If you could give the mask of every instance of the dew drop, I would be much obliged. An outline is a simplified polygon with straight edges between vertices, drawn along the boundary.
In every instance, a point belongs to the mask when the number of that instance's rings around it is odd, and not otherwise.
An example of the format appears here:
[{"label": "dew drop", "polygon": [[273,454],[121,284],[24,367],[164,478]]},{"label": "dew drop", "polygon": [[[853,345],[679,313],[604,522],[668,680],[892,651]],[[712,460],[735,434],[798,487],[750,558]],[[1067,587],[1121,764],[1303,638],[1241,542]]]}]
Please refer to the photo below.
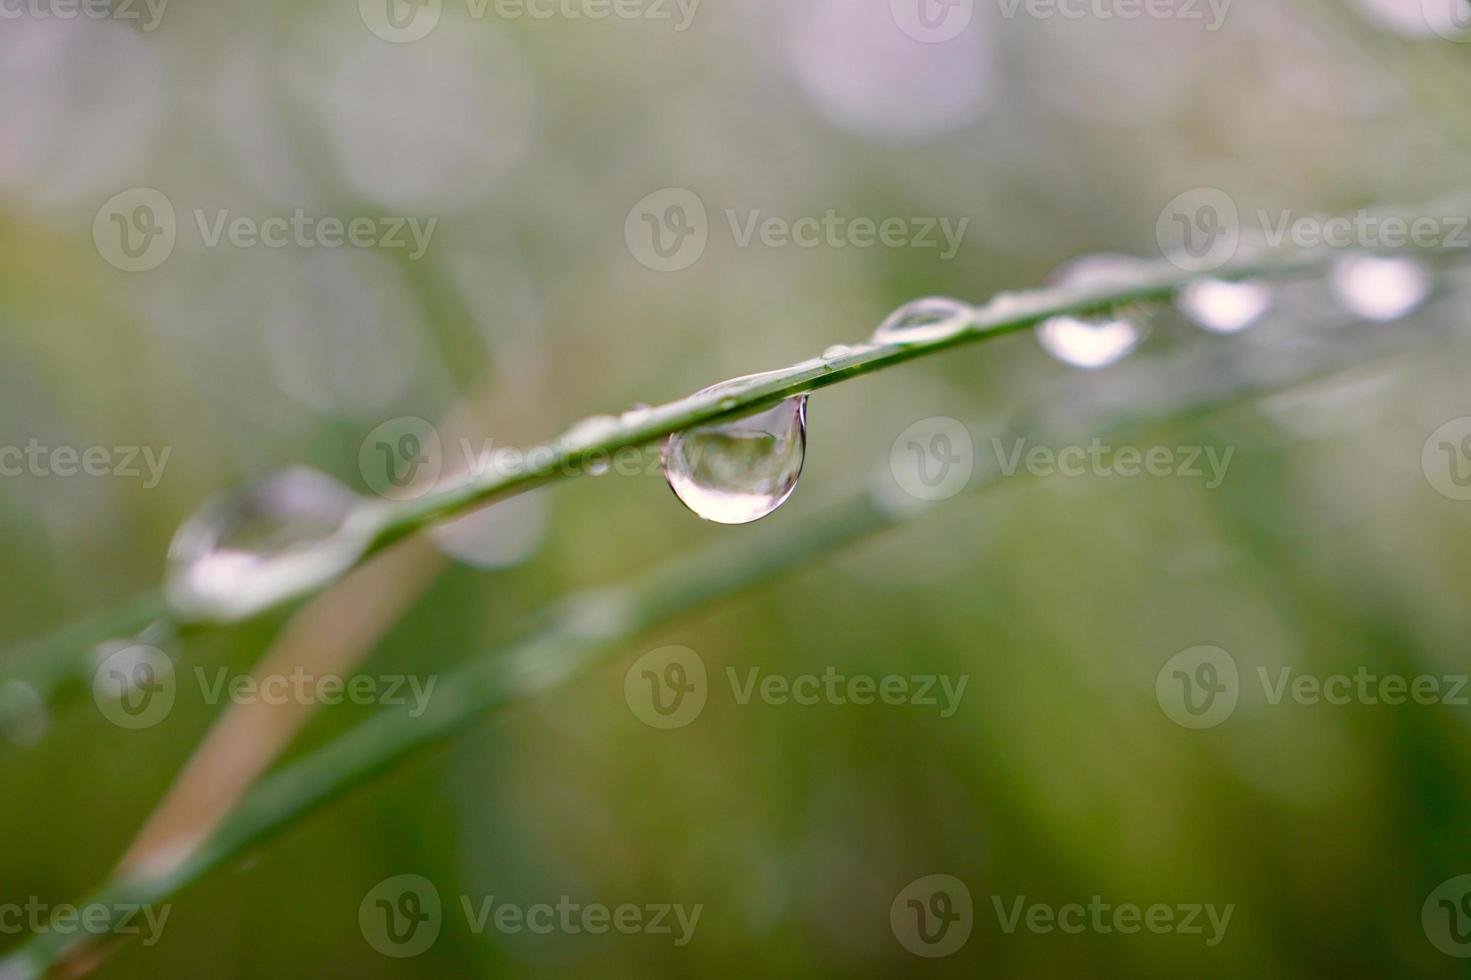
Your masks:
[{"label": "dew drop", "polygon": [[166,589],[169,600],[184,618],[227,622],[243,618],[295,596],[322,579],[333,577],[351,566],[371,542],[378,509],[327,475],[307,468],[295,468],[209,502],[182,526],[170,547]]},{"label": "dew drop", "polygon": [[560,437],[559,442],[565,450],[573,450],[594,447],[610,439],[620,431],[620,420],[610,415],[596,415],[578,421]]},{"label": "dew drop", "polygon": [[829,347],[824,350],[821,356],[823,360],[833,360],[847,355],[852,353],[854,349],[850,346],[845,344],[837,344]]},{"label": "dew drop", "polygon": [[[1148,320],[1146,310],[1140,304],[1129,304],[1115,309],[1081,316],[1060,316],[1046,319],[1036,327],[1036,335],[1043,348],[1055,358],[1073,366],[1091,369],[1111,365],[1128,355],[1143,339],[1147,332]],[[1049,280],[1050,285],[1068,287],[1126,285],[1138,279],[1141,269],[1139,260],[1128,255],[1098,254],[1082,257],[1062,267]]]},{"label": "dew drop", "polygon": [[1423,303],[1430,293],[1432,283],[1430,273],[1422,263],[1407,258],[1351,254],[1336,261],[1330,274],[1330,286],[1337,301],[1346,309],[1356,315],[1373,321],[1388,322],[1403,317]]},{"label": "dew drop", "polygon": [[620,415],[619,422],[625,426],[636,426],[645,421],[651,413],[651,405],[640,402],[634,404]]},{"label": "dew drop", "polygon": [[910,302],[894,311],[882,322],[873,335],[873,341],[883,343],[918,343],[934,341],[962,332],[970,326],[975,313],[974,306],[946,297],[929,297]]},{"label": "dew drop", "polygon": [[1193,282],[1182,289],[1176,297],[1176,305],[1185,315],[1202,328],[1217,333],[1234,333],[1250,328],[1271,306],[1271,293],[1269,288],[1260,282],[1206,279]]},{"label": "dew drop", "polygon": [[605,475],[610,471],[611,467],[610,461],[606,455],[602,455],[589,459],[586,465],[586,471],[591,475],[596,477]]},{"label": "dew drop", "polygon": [[678,498],[699,517],[716,523],[733,525],[753,522],[774,512],[789,498],[799,479],[805,458],[807,394],[796,395],[757,413],[672,435],[665,444],[661,460],[666,480]]}]

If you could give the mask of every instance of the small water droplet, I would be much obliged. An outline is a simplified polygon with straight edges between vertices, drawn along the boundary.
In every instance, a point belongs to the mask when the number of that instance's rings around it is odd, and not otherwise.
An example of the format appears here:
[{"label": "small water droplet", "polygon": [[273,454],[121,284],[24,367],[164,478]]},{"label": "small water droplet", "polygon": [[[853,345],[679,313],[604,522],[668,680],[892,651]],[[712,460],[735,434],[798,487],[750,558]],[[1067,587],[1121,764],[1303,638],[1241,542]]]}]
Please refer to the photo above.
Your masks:
[{"label": "small water droplet", "polygon": [[[1115,309],[1081,316],[1060,316],[1046,319],[1036,327],[1037,338],[1047,352],[1064,363],[1083,368],[1100,368],[1117,362],[1129,354],[1145,337],[1148,325],[1147,312],[1138,304],[1129,304]],[[1062,267],[1049,280],[1049,285],[1071,287],[1125,285],[1139,280],[1142,268],[1139,260],[1128,255],[1097,254],[1082,257]]]},{"label": "small water droplet", "polygon": [[975,313],[973,306],[948,297],[929,297],[909,302],[892,313],[879,325],[872,338],[877,343],[917,343],[934,341],[962,332],[970,326]]},{"label": "small water droplet", "polygon": [[1409,258],[1351,254],[1336,261],[1330,274],[1330,285],[1336,299],[1346,310],[1366,319],[1382,322],[1389,322],[1403,317],[1423,303],[1430,293],[1432,282],[1430,273],[1422,263]]},{"label": "small water droplet", "polygon": [[226,622],[240,619],[292,597],[323,578],[332,577],[350,567],[365,550],[375,529],[377,508],[335,480],[313,469],[296,468],[209,502],[180,528],[170,548],[166,590],[171,603],[187,619],[196,618]]},{"label": "small water droplet", "polygon": [[484,569],[500,569],[512,567],[531,558],[544,540],[549,517],[547,499],[540,490],[512,496],[452,520],[435,525],[428,532],[430,539],[440,551],[469,566]]},{"label": "small water droplet", "polygon": [[853,352],[854,348],[845,344],[836,344],[825,349],[822,354],[822,360],[833,360],[847,355]]},{"label": "small water droplet", "polygon": [[596,477],[605,475],[611,470],[611,463],[606,455],[600,455],[589,459],[585,465],[586,471],[591,475]]},{"label": "small water droplet", "polygon": [[640,402],[634,404],[620,415],[619,419],[620,423],[626,426],[634,426],[642,423],[651,414],[651,405]]},{"label": "small water droplet", "polygon": [[17,680],[11,680],[0,686],[0,735],[13,744],[20,746],[34,745],[42,739],[49,724],[49,714],[42,698],[31,684]]},{"label": "small water droplet", "polygon": [[746,524],[766,516],[781,506],[793,492],[800,476],[805,456],[807,395],[801,393],[757,413],[672,435],[665,444],[662,459],[664,474],[672,490],[687,507],[703,519],[722,524]]},{"label": "small water droplet", "polygon": [[1193,282],[1182,289],[1176,297],[1176,306],[1189,318],[1204,329],[1218,333],[1235,333],[1246,329],[1256,322],[1270,307],[1272,298],[1270,289],[1260,282],[1206,279]]},{"label": "small water droplet", "polygon": [[576,423],[563,434],[558,441],[565,450],[572,450],[594,447],[607,441],[620,431],[620,420],[610,415],[596,415],[583,419]]}]

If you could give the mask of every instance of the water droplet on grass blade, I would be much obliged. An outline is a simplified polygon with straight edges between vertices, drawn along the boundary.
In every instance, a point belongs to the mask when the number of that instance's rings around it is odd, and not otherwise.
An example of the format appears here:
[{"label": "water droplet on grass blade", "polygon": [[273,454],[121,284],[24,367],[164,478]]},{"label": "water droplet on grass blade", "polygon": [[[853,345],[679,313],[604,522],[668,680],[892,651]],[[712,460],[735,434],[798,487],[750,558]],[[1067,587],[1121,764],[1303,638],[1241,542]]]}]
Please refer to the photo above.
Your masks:
[{"label": "water droplet on grass blade", "polygon": [[352,566],[372,539],[377,511],[373,505],[323,473],[304,468],[296,468],[209,502],[180,528],[170,548],[166,588],[169,600],[184,618],[227,622],[241,619],[297,595],[324,578],[334,577]]},{"label": "water droplet on grass blade", "polygon": [[883,343],[917,343],[935,341],[960,332],[970,326],[975,311],[973,306],[948,297],[929,297],[908,303],[893,312],[882,322],[873,335],[873,341]]},{"label": "water droplet on grass blade", "polygon": [[1330,285],[1336,299],[1348,311],[1366,319],[1383,322],[1393,321],[1406,315],[1423,303],[1430,293],[1432,283],[1430,273],[1422,263],[1409,258],[1367,255],[1350,255],[1340,259],[1335,263],[1330,274]]},{"label": "water droplet on grass blade", "polygon": [[1250,327],[1267,311],[1271,304],[1271,293],[1267,285],[1252,281],[1230,281],[1215,279],[1206,279],[1193,282],[1182,289],[1176,297],[1176,306],[1193,322],[1207,330],[1218,333],[1235,333]]},{"label": "water droplet on grass blade", "polygon": [[782,505],[794,490],[801,473],[805,456],[807,395],[801,393],[754,414],[671,435],[662,454],[663,472],[672,490],[687,507],[703,519],[722,524],[746,524],[766,516]]},{"label": "water droplet on grass blade", "polygon": [[[1045,350],[1059,360],[1077,367],[1092,369],[1111,365],[1129,354],[1144,339],[1148,326],[1148,314],[1142,305],[1130,303],[1109,310],[1049,318],[1037,325],[1036,336]],[[1112,286],[1126,287],[1139,281],[1142,269],[1141,261],[1129,256],[1110,254],[1098,254],[1083,257],[1065,265],[1051,277],[1048,284],[1061,287]]]}]

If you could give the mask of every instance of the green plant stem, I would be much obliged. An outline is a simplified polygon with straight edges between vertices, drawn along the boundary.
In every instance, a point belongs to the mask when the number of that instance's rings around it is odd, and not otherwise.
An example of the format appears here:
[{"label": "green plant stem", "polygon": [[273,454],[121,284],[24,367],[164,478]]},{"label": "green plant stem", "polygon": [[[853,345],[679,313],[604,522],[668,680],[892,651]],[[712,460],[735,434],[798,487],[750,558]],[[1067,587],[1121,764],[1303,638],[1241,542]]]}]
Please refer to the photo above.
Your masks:
[{"label": "green plant stem", "polygon": [[[1190,272],[1166,261],[1140,262],[1138,274],[1125,283],[1087,287],[1056,287],[1004,294],[977,308],[968,326],[948,336],[912,344],[865,344],[834,358],[814,359],[673,401],[598,428],[596,438],[579,440],[562,437],[518,455],[525,465],[471,474],[466,480],[405,502],[375,502],[374,524],[358,555],[345,565],[324,567],[320,576],[238,618],[253,618],[302,599],[322,589],[397,540],[489,502],[584,471],[588,463],[620,451],[654,443],[674,433],[749,414],[787,398],[953,348],[1025,330],[1050,317],[1108,309],[1134,302],[1169,301],[1183,286],[1200,279],[1270,279],[1318,274],[1346,250],[1328,248],[1280,249],[1239,256],[1209,273]],[[132,604],[66,629],[32,645],[30,652],[0,662],[0,691],[8,680],[22,681],[50,709],[86,671],[90,647],[154,622],[178,628],[206,628],[210,622],[148,595]],[[1437,248],[1395,251],[1431,260],[1446,260],[1465,250],[1444,245]],[[7,704],[0,700],[0,732],[5,731]]]},{"label": "green plant stem", "polygon": [[[569,681],[651,628],[715,600],[789,572],[929,508],[897,509],[866,492],[828,507],[800,522],[783,526],[781,534],[740,537],[695,558],[676,561],[621,587],[598,590],[566,599],[525,627],[519,640],[467,662],[442,678],[425,713],[412,718],[405,709],[385,709],[332,741],[266,777],[210,835],[169,865],[122,872],[89,899],[115,917],[118,906],[163,902],[418,751],[451,738],[490,711],[529,699]],[[1134,364],[1140,384],[1123,385],[1130,395],[1118,398],[1119,378],[1069,385],[1067,398],[1046,391],[1011,434],[1037,440],[1084,439],[1199,414],[1312,381],[1377,356],[1409,350],[1434,330],[1386,330],[1370,324],[1324,332],[1320,342],[1292,348],[1289,355],[1259,348],[1246,358],[1232,345]],[[62,960],[80,954],[105,937],[47,932],[34,937],[0,963],[0,977],[38,977]],[[975,472],[970,493],[1006,480],[995,459]]]}]

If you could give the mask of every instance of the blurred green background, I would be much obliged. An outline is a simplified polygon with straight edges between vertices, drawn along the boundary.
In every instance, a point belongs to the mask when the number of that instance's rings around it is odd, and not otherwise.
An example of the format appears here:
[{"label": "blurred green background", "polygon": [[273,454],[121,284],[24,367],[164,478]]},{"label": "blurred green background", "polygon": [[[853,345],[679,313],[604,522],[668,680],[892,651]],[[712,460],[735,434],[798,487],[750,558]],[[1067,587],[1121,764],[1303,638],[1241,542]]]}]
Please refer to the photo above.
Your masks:
[{"label": "blurred green background", "polygon": [[[900,30],[902,0],[801,0],[628,7],[639,15],[594,19],[574,0],[544,19],[450,0],[396,12],[439,17],[425,37],[402,44],[377,35],[373,0],[246,5],[197,0],[142,19],[55,16],[43,3],[0,25],[0,444],[168,448],[162,480],[21,475],[0,480],[0,622],[17,642],[155,586],[174,530],[210,494],[303,463],[368,494],[358,450],[374,427],[402,415],[438,420],[468,402],[473,438],[530,446],[587,414],[658,401],[863,338],[899,303],[937,293],[973,300],[1039,283],[1064,260],[1098,250],[1157,256],[1156,220],[1170,199],[1195,187],[1223,188],[1241,209],[1307,214],[1430,199],[1467,184],[1467,51],[1420,0],[1230,4],[1217,31],[1198,18],[1040,17],[981,0],[957,37],[928,43]],[[1421,447],[1440,424],[1468,413],[1466,344],[1445,342],[1257,404],[1149,430],[1146,445],[1235,447],[1226,481],[1065,477],[1007,484],[655,632],[601,670],[393,773],[178,899],[158,945],[126,944],[98,968],[100,976],[1174,976],[1463,975],[1421,926],[1422,903],[1439,884],[1471,870],[1466,706],[1269,703],[1255,672],[1464,674],[1471,504],[1436,494],[1421,468]],[[982,456],[1027,395],[1081,376],[1020,335],[824,390],[812,401],[807,471],[790,504],[751,528],[706,525],[678,505],[657,473],[570,481],[517,505],[513,519],[439,536],[457,554],[363,660],[362,671],[433,675],[502,639],[521,618],[568,591],[616,583],[667,558],[734,535],[784,536],[832,500],[888,476],[889,447],[910,424],[935,415],[966,420]],[[164,723],[121,731],[85,697],[0,750],[0,902],[72,902],[105,877],[221,710],[187,684]],[[502,901],[703,905],[695,936],[474,933],[458,910],[460,895]],[[969,676],[961,707],[736,704],[725,667],[773,672]],[[397,248],[208,247],[193,214],[262,217],[307,215],[438,219],[422,259]],[[992,902],[1086,903],[1096,894],[1109,903],[1234,906],[1222,943],[1197,935],[1004,932]],[[968,219],[960,248],[740,246],[725,215]],[[697,650],[713,678],[709,703],[694,724],[665,732],[641,723],[623,697],[629,663],[666,643]],[[1229,650],[1244,680],[1234,716],[1208,731],[1177,726],[1156,701],[1155,678],[1171,656],[1203,643]],[[969,941],[942,960],[913,956],[890,929],[890,906],[909,882],[936,873],[963,880],[976,910]],[[422,874],[447,904],[439,941],[414,958],[384,957],[363,936],[358,907],[381,880]],[[177,247],[156,269],[123,272],[93,242],[99,207],[134,186],[159,189],[177,212]],[[708,247],[688,269],[651,270],[624,237],[631,208],[669,187],[692,190],[708,209]],[[280,616],[185,645],[180,667],[247,671],[286,620]],[[1330,298],[1311,282],[1261,330],[1322,331]],[[336,735],[367,710],[345,705],[314,716],[288,757]],[[1164,316],[1146,348],[1251,342],[1207,335]],[[1419,317],[1464,324],[1466,294],[1454,273]]]}]

